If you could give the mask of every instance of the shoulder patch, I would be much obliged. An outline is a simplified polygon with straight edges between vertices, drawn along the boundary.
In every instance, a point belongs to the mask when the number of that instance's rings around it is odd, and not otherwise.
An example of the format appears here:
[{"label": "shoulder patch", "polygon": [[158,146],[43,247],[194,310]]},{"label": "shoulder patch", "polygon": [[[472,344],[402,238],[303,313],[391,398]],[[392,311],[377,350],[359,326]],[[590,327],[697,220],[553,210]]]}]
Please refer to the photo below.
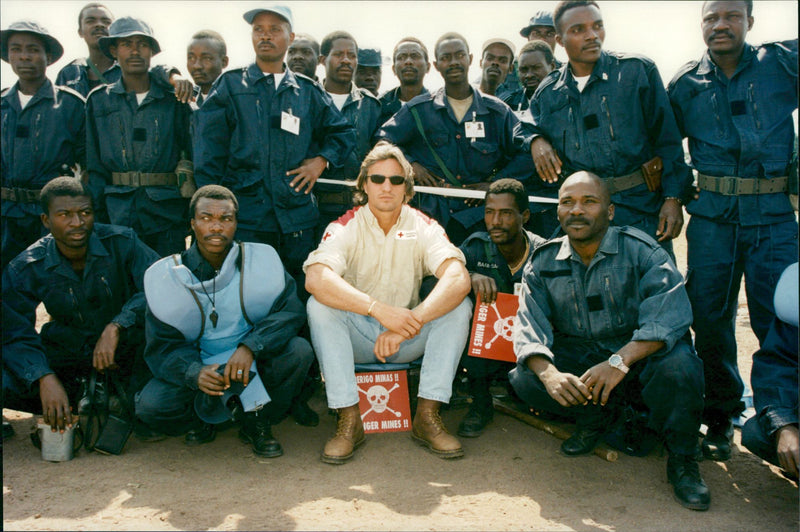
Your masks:
[{"label": "shoulder patch", "polygon": [[346,226],[349,222],[353,220],[357,211],[364,207],[362,206],[358,206],[349,210],[341,216],[332,222],[332,224],[337,224],[342,226]]}]

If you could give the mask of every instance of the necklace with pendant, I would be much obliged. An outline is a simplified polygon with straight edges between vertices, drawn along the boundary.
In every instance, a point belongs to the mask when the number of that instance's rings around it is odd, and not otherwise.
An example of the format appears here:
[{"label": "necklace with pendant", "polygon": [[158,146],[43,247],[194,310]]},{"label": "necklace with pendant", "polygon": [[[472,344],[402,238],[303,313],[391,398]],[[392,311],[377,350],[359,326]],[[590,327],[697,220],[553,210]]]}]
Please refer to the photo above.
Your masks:
[{"label": "necklace with pendant", "polygon": [[205,288],[204,282],[200,283],[204,293],[212,304],[212,310],[209,316],[209,318],[212,324],[213,328],[216,328],[218,320],[218,314],[215,307],[215,299],[216,295],[215,284],[216,277],[220,271],[216,270],[214,276],[212,279],[212,289],[213,297],[209,295]]}]

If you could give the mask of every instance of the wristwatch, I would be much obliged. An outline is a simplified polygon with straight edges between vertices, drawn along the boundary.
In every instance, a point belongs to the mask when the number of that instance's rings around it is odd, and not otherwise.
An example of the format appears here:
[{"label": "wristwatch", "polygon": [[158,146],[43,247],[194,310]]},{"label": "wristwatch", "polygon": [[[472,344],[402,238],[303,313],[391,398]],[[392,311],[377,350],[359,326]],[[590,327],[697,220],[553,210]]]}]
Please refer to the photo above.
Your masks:
[{"label": "wristwatch", "polygon": [[615,353],[607,360],[610,366],[619,370],[626,374],[628,373],[630,368],[625,364],[621,356]]}]

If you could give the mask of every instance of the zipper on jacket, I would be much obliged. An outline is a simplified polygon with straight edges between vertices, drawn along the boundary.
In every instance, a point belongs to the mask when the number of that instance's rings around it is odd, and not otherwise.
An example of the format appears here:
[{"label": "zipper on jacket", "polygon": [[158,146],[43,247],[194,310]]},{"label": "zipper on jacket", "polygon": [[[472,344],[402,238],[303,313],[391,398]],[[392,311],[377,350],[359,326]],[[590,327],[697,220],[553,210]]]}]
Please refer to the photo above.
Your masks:
[{"label": "zipper on jacket", "polygon": [[110,289],[110,287],[107,281],[104,276],[101,275],[100,279],[104,285],[107,294],[110,300],[114,299],[113,298],[112,293]]},{"label": "zipper on jacket", "polygon": [[120,117],[118,121],[121,137],[120,136],[121,144],[120,142],[121,147],[121,151],[123,160],[123,166],[127,169],[127,161],[125,143],[125,130]]},{"label": "zipper on jacket", "polygon": [[[570,124],[573,128],[573,130],[577,132],[577,126],[575,125],[575,121],[574,112],[572,107],[570,104],[568,115],[568,119]],[[575,146],[575,150],[580,150],[579,136],[576,133]],[[564,146],[566,143],[566,129],[564,135]],[[568,152],[567,151],[565,146],[564,153]]]},{"label": "zipper on jacket", "polygon": [[607,102],[607,96],[602,97],[601,105],[607,117],[609,130],[610,134],[612,140],[615,140],[615,136],[613,126],[611,119],[610,112]]},{"label": "zipper on jacket", "polygon": [[753,112],[753,116],[755,123],[757,129],[761,129],[760,121],[758,117],[758,108],[757,103],[754,96],[754,87],[753,82],[750,82],[748,86],[748,98],[752,105]]},{"label": "zipper on jacket", "polygon": [[69,290],[70,294],[72,298],[73,304],[75,306],[76,310],[79,320],[80,320],[82,324],[84,321],[83,317],[80,311],[80,308],[72,287],[70,287]]},{"label": "zipper on jacket", "polygon": [[609,310],[613,312],[615,318],[618,325],[622,325],[624,323],[621,314],[620,309],[618,308],[611,289],[609,277],[608,279],[607,275],[604,279],[605,289],[613,308]]}]

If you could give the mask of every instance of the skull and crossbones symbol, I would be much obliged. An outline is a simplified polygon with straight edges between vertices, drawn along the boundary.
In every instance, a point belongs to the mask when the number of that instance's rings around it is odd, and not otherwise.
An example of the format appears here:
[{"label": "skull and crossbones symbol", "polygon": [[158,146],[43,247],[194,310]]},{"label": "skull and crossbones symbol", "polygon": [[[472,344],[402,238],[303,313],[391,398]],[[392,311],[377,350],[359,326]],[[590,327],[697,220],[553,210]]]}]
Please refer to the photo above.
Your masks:
[{"label": "skull and crossbones symbol", "polygon": [[361,417],[363,422],[367,415],[373,412],[380,414],[387,410],[397,417],[401,417],[402,413],[393,409],[388,406],[388,402],[390,397],[391,392],[398,388],[400,384],[396,383],[388,391],[384,386],[378,385],[373,385],[365,392],[358,386],[358,391],[366,396],[367,400],[371,406]]},{"label": "skull and crossbones symbol", "polygon": [[493,343],[499,338],[503,339],[510,342],[512,341],[513,327],[515,319],[514,315],[502,318],[497,308],[496,303],[494,303],[489,307],[494,310],[497,316],[497,320],[493,323],[493,328],[495,332],[495,336],[485,344],[486,349],[490,349]]}]

